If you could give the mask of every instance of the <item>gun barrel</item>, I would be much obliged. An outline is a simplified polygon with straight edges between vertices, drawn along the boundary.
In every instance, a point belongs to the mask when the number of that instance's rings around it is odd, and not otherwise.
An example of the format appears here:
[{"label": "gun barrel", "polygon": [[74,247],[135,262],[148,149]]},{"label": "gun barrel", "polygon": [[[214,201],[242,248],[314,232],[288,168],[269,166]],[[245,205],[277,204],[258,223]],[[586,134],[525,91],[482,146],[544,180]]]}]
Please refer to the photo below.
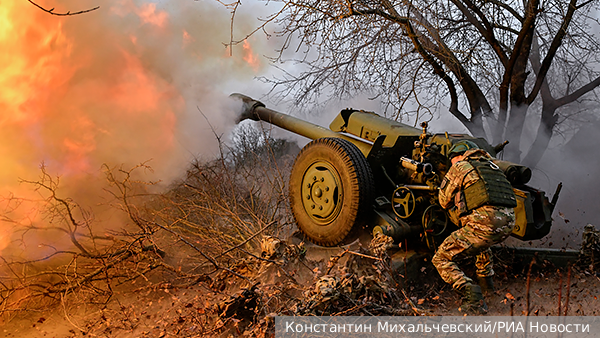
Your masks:
[{"label": "gun barrel", "polygon": [[504,173],[510,183],[514,185],[523,185],[529,182],[531,178],[532,174],[531,169],[525,166],[502,160],[494,159],[493,161]]},{"label": "gun barrel", "polygon": [[431,174],[433,170],[433,166],[429,163],[422,163],[405,157],[401,157],[400,159],[400,163],[403,167],[416,172],[421,172],[425,175],[427,176],[431,175]]},{"label": "gun barrel", "polygon": [[247,119],[251,119],[257,121],[264,121],[308,138],[313,139],[328,137],[340,138],[345,139],[356,145],[366,157],[372,146],[371,142],[332,131],[321,126],[266,108],[264,104],[245,95],[236,93],[229,96],[240,99],[243,103],[242,109],[238,118],[237,122]]}]

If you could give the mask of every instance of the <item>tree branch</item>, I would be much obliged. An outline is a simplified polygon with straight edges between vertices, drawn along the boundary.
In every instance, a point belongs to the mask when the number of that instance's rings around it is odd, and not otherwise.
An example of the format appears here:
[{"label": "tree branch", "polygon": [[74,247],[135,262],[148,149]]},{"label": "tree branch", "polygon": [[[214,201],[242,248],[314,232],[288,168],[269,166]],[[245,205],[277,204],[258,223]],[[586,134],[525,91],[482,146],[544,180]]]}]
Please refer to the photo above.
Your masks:
[{"label": "tree branch", "polygon": [[516,63],[522,53],[521,49],[525,43],[525,40],[533,26],[534,26],[537,15],[537,8],[540,0],[531,0],[527,9],[521,30],[515,42],[509,61],[506,66],[503,76],[502,82],[499,87],[500,100],[499,105],[499,111],[497,124],[493,139],[494,142],[500,142],[503,134],[507,116],[508,109],[509,91],[510,83],[513,76],[513,70]]},{"label": "tree branch", "polygon": [[530,94],[527,98],[527,104],[531,104],[536,98],[541,86],[544,79],[550,67],[558,49],[562,43],[562,41],[566,33],[574,13],[577,8],[577,0],[571,0],[566,14],[561,25],[554,38],[551,44],[547,54],[543,61],[537,76],[535,85]]},{"label": "tree branch", "polygon": [[43,11],[56,16],[70,16],[82,14],[90,12],[96,10],[100,8],[99,6],[85,10],[80,11],[71,13],[70,11],[69,11],[65,13],[58,13],[54,12],[55,8],[47,9],[39,5],[35,2],[31,0],[26,0]]},{"label": "tree branch", "polygon": [[418,37],[409,21],[407,19],[404,24],[405,29],[414,46],[417,51],[430,65],[434,69],[434,73],[440,77],[447,85],[451,98],[451,102],[449,111],[464,124],[468,127],[472,123],[458,110],[458,96],[455,84],[448,74],[444,70],[442,66],[438,63],[432,55],[428,53],[419,40]]},{"label": "tree branch", "polygon": [[491,3],[506,10],[510,13],[518,20],[523,23],[524,19],[513,7],[502,1],[496,0],[487,0]]},{"label": "tree branch", "polygon": [[573,102],[585,94],[591,91],[600,85],[600,77],[597,78],[585,85],[580,88],[574,92],[561,98],[556,100],[557,107],[559,107]]},{"label": "tree branch", "polygon": [[[507,66],[506,65],[508,61],[508,57],[500,44],[497,40],[494,34],[492,26],[480,9],[476,6],[469,0],[464,0],[467,6],[467,7],[462,3],[458,0],[451,0],[467,18],[467,19],[481,34],[488,42],[492,48],[496,53],[503,65]],[[469,9],[476,13],[479,18],[480,18],[481,22],[478,21],[471,13]]]}]

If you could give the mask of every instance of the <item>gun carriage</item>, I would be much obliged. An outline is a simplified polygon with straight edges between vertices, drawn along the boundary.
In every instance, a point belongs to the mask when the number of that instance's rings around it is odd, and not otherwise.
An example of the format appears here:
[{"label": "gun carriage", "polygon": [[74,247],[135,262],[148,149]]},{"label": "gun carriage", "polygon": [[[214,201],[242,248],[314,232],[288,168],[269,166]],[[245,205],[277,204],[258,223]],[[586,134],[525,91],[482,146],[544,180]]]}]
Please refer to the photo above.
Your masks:
[{"label": "gun carriage", "polygon": [[[366,111],[350,109],[342,110],[331,123],[328,129],[267,108],[260,102],[241,94],[231,94],[244,103],[238,121],[248,119],[267,122],[313,140],[301,150],[294,163],[289,182],[290,205],[299,229],[311,242],[323,246],[337,246],[366,232],[375,236],[378,232],[392,237],[395,242],[427,247],[432,252],[456,227],[455,222],[438,203],[438,191],[440,183],[451,165],[447,154],[452,145],[463,140],[472,141],[495,158],[508,142],[493,146],[484,139],[462,134],[430,134],[427,122],[423,122],[420,129]],[[493,163],[505,173],[517,197],[516,224],[512,236],[525,241],[540,239],[549,233],[552,223],[551,216],[561,188],[560,183],[550,202],[545,192],[527,185],[532,174],[528,167],[494,158]]]}]

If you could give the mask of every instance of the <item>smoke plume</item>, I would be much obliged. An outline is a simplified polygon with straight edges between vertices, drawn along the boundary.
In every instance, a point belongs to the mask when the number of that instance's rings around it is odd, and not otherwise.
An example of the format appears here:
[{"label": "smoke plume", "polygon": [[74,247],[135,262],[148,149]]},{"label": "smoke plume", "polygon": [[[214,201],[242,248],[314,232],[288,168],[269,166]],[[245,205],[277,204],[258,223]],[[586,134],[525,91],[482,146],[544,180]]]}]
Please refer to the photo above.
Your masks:
[{"label": "smoke plume", "polygon": [[[60,17],[43,12],[26,1],[4,1],[0,7],[0,60],[3,65],[0,75],[0,154],[2,161],[0,168],[0,222],[20,216],[34,222],[40,217],[34,212],[29,214],[23,204],[15,211],[10,196],[33,198],[37,195],[27,186],[19,184],[19,179],[36,180],[40,174],[39,166],[43,163],[49,173],[61,177],[61,195],[80,199],[79,203],[91,205],[99,203],[94,194],[102,179],[102,165],[130,167],[148,160],[155,172],[148,179],[167,182],[181,174],[192,156],[210,157],[217,151],[214,133],[223,134],[233,127],[234,117],[229,114],[227,95],[232,84],[245,83],[246,87],[252,86],[252,78],[262,71],[264,63],[257,52],[265,43],[254,37],[235,47],[232,54],[224,44],[230,41],[230,12],[216,1],[152,2],[137,0],[122,0],[107,2],[89,0],[39,1],[39,5],[58,13],[73,12],[100,5],[99,9],[83,15]],[[236,24],[240,30],[249,29],[253,24],[251,14],[237,13]],[[0,237],[0,250],[6,246],[10,237],[11,222],[3,222]]]}]

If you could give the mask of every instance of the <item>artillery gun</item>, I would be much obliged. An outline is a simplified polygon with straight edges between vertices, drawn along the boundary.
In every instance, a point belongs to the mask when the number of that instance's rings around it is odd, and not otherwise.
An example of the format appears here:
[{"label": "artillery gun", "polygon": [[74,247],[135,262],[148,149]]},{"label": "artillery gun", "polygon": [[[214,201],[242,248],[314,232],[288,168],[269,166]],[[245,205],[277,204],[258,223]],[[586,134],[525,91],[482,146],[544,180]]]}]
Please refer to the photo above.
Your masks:
[{"label": "artillery gun", "polygon": [[[438,203],[438,187],[451,164],[446,154],[452,145],[462,140],[470,140],[495,157],[508,142],[492,146],[484,139],[462,134],[429,134],[427,122],[423,122],[420,129],[385,118],[372,112],[350,109],[342,110],[331,123],[328,129],[267,108],[260,102],[241,94],[231,94],[244,102],[238,122],[247,119],[267,122],[313,140],[299,152],[292,169],[289,186],[291,210],[301,232],[313,243],[323,246],[337,246],[365,233],[389,235],[397,243],[405,243],[427,248],[432,251],[457,227]],[[494,163],[504,171],[517,196],[516,223],[512,236],[525,241],[540,239],[549,233],[552,224],[551,215],[561,189],[560,183],[550,202],[543,191],[527,186],[532,170],[522,165],[495,159]]]}]

